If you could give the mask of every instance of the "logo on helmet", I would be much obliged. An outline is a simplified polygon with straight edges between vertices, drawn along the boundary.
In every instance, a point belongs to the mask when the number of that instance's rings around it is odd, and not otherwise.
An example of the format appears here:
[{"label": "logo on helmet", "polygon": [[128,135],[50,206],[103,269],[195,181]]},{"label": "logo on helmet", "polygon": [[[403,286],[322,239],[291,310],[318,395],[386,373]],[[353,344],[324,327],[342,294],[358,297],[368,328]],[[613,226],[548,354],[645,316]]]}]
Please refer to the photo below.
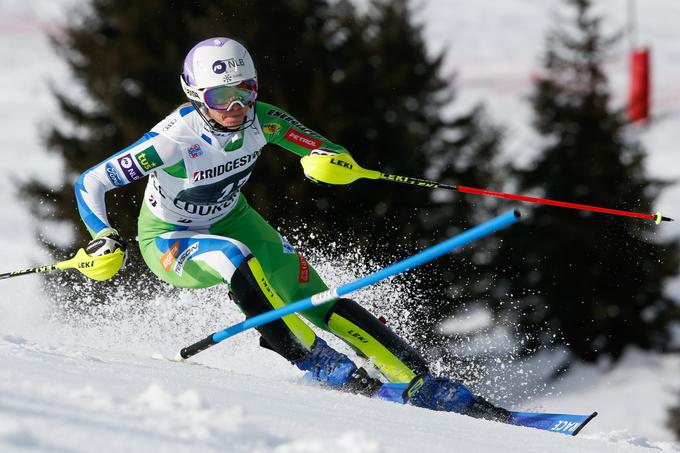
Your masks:
[{"label": "logo on helmet", "polygon": [[215,74],[222,74],[229,69],[237,69],[238,67],[245,66],[245,62],[244,59],[238,58],[230,58],[225,60],[218,60],[213,63],[212,69]]}]

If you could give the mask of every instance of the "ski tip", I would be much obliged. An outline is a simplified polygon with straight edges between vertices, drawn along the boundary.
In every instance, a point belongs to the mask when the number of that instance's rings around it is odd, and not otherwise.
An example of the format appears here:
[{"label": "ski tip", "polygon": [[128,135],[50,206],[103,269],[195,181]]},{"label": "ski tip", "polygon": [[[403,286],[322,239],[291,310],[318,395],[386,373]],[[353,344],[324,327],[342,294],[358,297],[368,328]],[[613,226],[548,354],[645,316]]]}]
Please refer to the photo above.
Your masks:
[{"label": "ski tip", "polygon": [[173,361],[178,362],[184,362],[184,358],[182,357],[181,353],[178,352],[173,359]]},{"label": "ski tip", "polygon": [[578,427],[572,434],[572,436],[576,436],[588,423],[598,415],[599,414],[595,411],[582,422]]}]

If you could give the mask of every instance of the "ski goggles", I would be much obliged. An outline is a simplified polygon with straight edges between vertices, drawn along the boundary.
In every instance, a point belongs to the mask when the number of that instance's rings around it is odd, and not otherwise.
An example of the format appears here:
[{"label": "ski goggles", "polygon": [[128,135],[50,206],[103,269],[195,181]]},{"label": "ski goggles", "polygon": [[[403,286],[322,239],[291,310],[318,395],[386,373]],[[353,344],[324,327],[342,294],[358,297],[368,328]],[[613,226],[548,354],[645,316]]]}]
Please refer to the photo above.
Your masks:
[{"label": "ski goggles", "polygon": [[257,97],[257,92],[258,86],[255,78],[242,81],[236,85],[228,86],[225,85],[201,89],[195,89],[187,85],[181,77],[183,87],[185,92],[190,99],[198,101],[215,110],[228,110],[235,104],[239,104],[245,107],[253,104]]}]

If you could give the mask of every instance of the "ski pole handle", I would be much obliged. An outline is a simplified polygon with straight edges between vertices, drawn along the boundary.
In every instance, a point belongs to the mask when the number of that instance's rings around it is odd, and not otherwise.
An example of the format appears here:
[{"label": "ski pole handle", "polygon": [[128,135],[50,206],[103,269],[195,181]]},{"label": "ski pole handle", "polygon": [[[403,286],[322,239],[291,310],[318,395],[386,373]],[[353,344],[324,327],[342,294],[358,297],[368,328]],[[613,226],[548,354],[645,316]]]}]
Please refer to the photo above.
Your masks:
[{"label": "ski pole handle", "polygon": [[520,212],[514,210],[497,217],[475,227],[374,273],[341,286],[337,288],[333,288],[287,305],[258,315],[220,331],[216,332],[200,341],[184,348],[176,355],[175,360],[180,361],[188,358],[226,339],[244,331],[276,320],[288,315],[306,310],[338,299],[343,296],[429,262],[455,249],[500,230],[518,221],[520,217]]}]

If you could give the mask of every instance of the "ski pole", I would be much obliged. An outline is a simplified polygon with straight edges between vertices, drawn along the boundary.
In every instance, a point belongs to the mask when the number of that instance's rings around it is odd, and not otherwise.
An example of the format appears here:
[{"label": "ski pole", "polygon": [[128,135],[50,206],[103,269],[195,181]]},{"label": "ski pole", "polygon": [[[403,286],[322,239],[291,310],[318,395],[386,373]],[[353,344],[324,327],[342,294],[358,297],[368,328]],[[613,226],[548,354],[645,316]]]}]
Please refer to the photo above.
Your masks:
[{"label": "ski pole", "polygon": [[124,257],[123,252],[119,249],[112,253],[94,257],[91,256],[81,247],[73,258],[55,264],[20,270],[0,274],[0,280],[34,273],[44,273],[51,272],[55,270],[76,269],[88,277],[95,280],[102,281],[109,279],[119,270],[122,265]]},{"label": "ski pole", "polygon": [[652,220],[658,225],[663,221],[673,221],[673,219],[663,216],[659,211],[655,214],[648,214],[600,207],[508,193],[498,192],[459,185],[450,185],[428,180],[388,174],[373,170],[364,169],[355,162],[352,157],[346,154],[337,155],[321,155],[305,156],[300,160],[306,174],[315,180],[331,184],[349,184],[360,178],[377,179],[429,188],[438,188],[451,190],[463,193],[502,198],[525,202],[568,208],[587,211]]},{"label": "ski pole", "polygon": [[216,332],[201,340],[189,346],[182,348],[175,358],[176,361],[182,361],[226,339],[244,331],[276,320],[288,315],[330,302],[350,293],[424,264],[453,250],[508,226],[518,221],[521,215],[518,210],[508,212],[424,250],[408,258],[393,264],[374,273],[336,288],[332,288],[325,291],[276,309],[258,315],[220,331]]}]

